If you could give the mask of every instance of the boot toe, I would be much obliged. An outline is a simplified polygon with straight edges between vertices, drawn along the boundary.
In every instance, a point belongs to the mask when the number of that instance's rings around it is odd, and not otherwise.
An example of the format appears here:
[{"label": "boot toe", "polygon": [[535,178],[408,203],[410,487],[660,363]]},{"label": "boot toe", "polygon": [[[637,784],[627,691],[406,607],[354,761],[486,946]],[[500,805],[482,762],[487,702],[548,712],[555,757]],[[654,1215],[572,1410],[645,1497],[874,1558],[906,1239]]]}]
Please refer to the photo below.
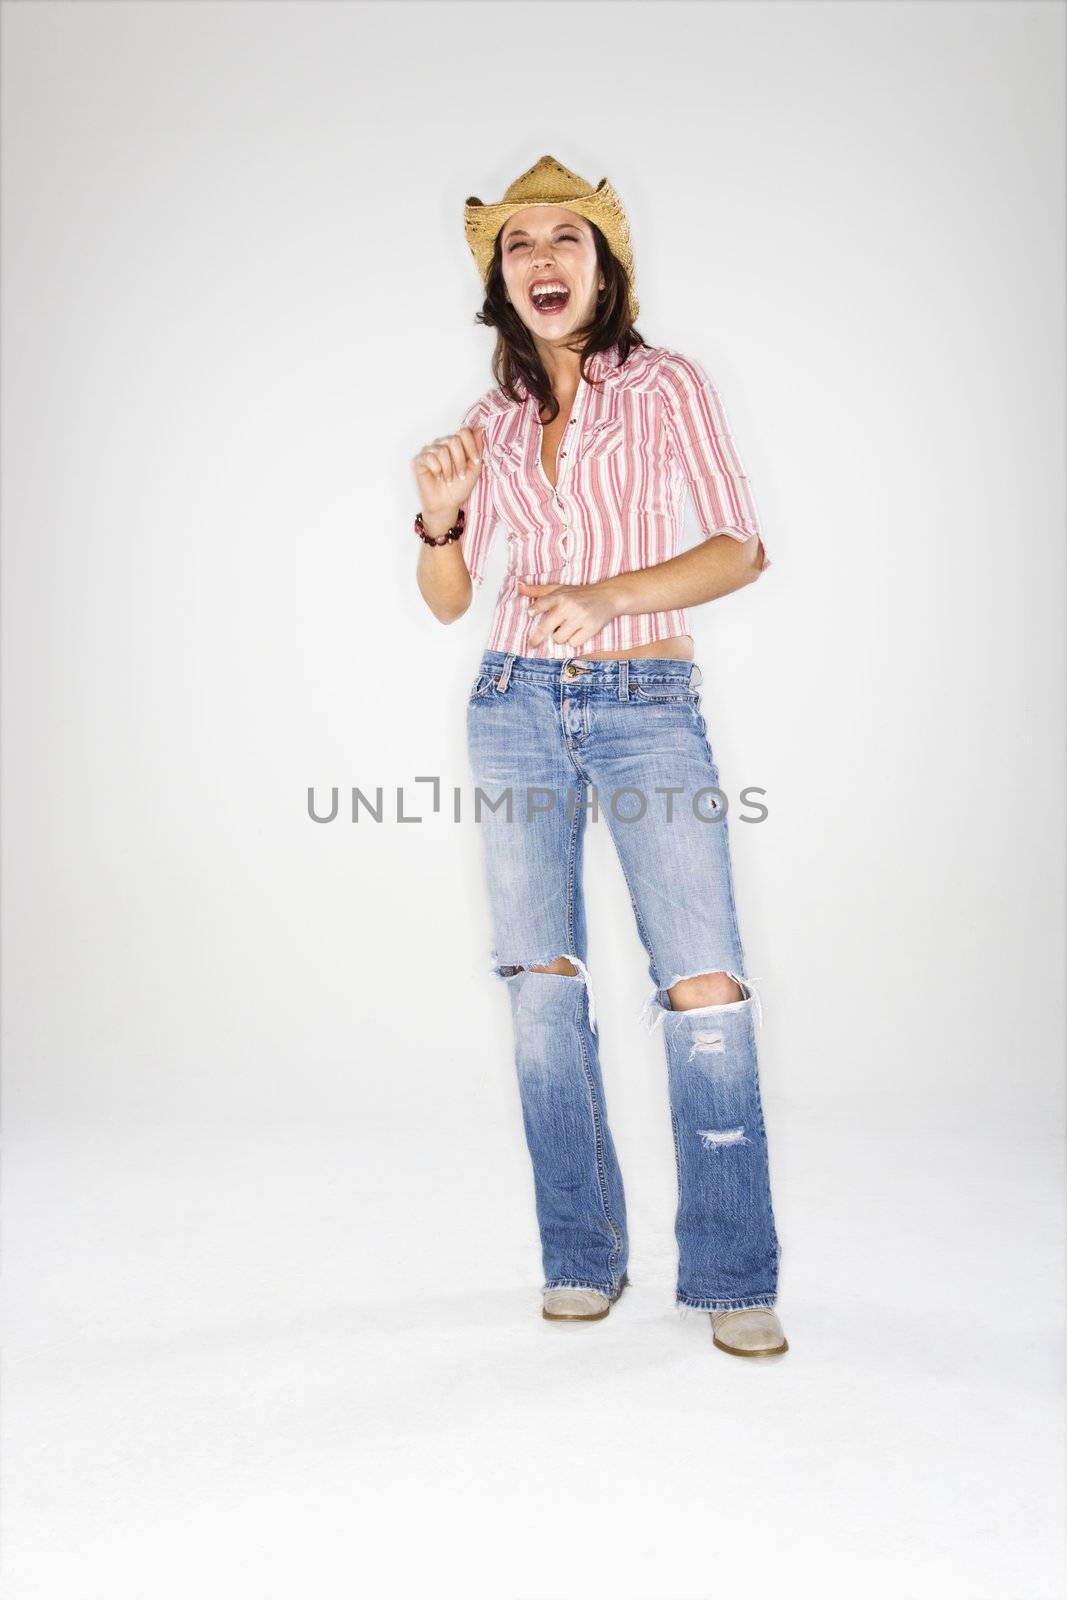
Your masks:
[{"label": "boot toe", "polygon": [[781,1354],[788,1350],[788,1344],[775,1309],[767,1307],[753,1307],[711,1313],[713,1340],[716,1347],[737,1355],[750,1356],[765,1356]]},{"label": "boot toe", "polygon": [[553,1320],[597,1320],[607,1315],[611,1304],[609,1297],[600,1292],[588,1289],[568,1288],[557,1288],[543,1291],[543,1317]]}]

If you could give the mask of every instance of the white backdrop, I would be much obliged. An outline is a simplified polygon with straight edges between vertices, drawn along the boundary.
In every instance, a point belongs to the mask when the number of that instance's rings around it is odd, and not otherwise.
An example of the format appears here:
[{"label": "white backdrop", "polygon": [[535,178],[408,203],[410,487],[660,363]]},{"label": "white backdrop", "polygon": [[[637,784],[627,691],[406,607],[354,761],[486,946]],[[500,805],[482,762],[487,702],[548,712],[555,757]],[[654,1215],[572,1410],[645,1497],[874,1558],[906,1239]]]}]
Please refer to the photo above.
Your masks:
[{"label": "white backdrop", "polygon": [[[771,1586],[816,1552],[828,1592],[1039,1600],[1062,1590],[1057,1344],[1062,1305],[1064,651],[1064,8],[1057,4],[103,4],[6,6],[3,13],[3,856],[7,1570],[14,1596],[179,1594],[210,1549],[209,1594],[292,1595],[315,1567],[317,1593],[419,1593],[428,1582],[523,1600],[600,1583],[641,1600],[707,1595],[760,1569]],[[692,355],[715,376],[756,494],[774,567],[754,586],[693,612],[705,714],[727,794],[762,785],[769,819],[730,825],[742,935],[765,1010],[760,1046],[790,1352],[782,1363],[732,1362],[672,1306],[674,1176],[662,1041],[638,1028],[646,964],[605,824],[590,827],[585,887],[608,1101],[628,1188],[635,1285],[602,1327],[556,1330],[539,1321],[540,1264],[504,986],[489,971],[490,932],[475,823],[431,812],[425,775],[469,796],[463,715],[505,560],[501,540],[471,612],[445,629],[416,590],[412,456],[492,383],[479,282],[461,230],[464,198],[491,199],[544,152],[620,190],[633,226],[644,339]],[[385,790],[386,821],[344,820],[351,786]],[[317,826],[306,813],[308,788],[342,790],[341,820]]]}]

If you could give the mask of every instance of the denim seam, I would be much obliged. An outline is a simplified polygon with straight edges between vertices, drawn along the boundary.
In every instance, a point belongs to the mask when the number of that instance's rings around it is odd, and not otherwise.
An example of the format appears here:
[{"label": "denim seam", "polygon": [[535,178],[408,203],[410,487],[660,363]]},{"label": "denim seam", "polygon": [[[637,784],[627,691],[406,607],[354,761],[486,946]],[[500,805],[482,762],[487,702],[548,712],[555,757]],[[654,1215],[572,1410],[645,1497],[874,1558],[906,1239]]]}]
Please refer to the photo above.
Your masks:
[{"label": "denim seam", "polygon": [[[747,965],[734,892],[732,853],[730,846],[728,816],[724,809],[721,819],[725,841],[725,868],[724,873],[731,920],[731,927],[736,943],[739,960],[739,971],[744,974],[747,970]],[[718,781],[719,774],[705,729],[702,737],[713,774]]]},{"label": "denim seam", "polygon": [[753,1035],[753,1047],[757,1064],[753,1086],[755,1102],[758,1114],[759,1128],[764,1144],[764,1160],[761,1164],[763,1171],[767,1210],[770,1227],[770,1233],[774,1243],[775,1257],[775,1276],[779,1275],[782,1251],[775,1224],[769,1165],[770,1161],[762,1097],[758,1056],[758,1048],[755,1043],[754,1020],[751,1012],[748,1017],[748,1026]]},{"label": "denim seam", "polygon": [[682,1200],[682,1180],[679,1131],[677,1117],[674,1109],[670,1083],[669,1061],[668,1063],[668,1098],[671,1103],[670,1110],[674,1147],[675,1151],[678,1200],[675,1230],[677,1236]]},{"label": "denim seam", "polygon": [[689,1296],[681,1292],[676,1295],[676,1305],[706,1311],[713,1310],[753,1309],[759,1307],[773,1308],[777,1302],[777,1294],[772,1291],[769,1295],[744,1297],[728,1299],[711,1296]]},{"label": "denim seam", "polygon": [[624,871],[624,877],[637,928],[643,945],[653,967],[655,969],[655,960],[650,939],[647,928],[644,923],[628,878]]},{"label": "denim seam", "polygon": [[[557,707],[560,729],[562,733],[564,753],[584,784],[591,784],[592,780],[584,770],[576,756],[564,723],[563,712],[564,708],[563,689],[563,683],[561,678],[559,685],[559,698]],[[583,732],[588,733],[587,712],[583,719]],[[578,809],[576,804],[576,814]]]},{"label": "denim seam", "polygon": [[[595,1154],[598,1182],[604,1214],[612,1234],[612,1245],[608,1260],[608,1272],[614,1276],[616,1262],[622,1246],[621,1233],[611,1213],[604,1160],[602,1127],[595,1086],[590,1069],[581,1017],[581,1007],[585,997],[583,985],[579,994],[575,1020],[583,1073],[585,1077],[595,1137]],[[569,947],[577,952],[576,917],[575,913],[577,841],[579,828],[584,812],[580,804],[575,804],[568,844],[567,908]],[[577,799],[585,800],[583,794]]]},{"label": "denim seam", "polygon": [[689,705],[695,709],[694,701],[689,697],[696,691],[687,691],[676,694],[653,694],[646,690],[638,680],[636,687],[636,698],[647,703],[680,704]]},{"label": "denim seam", "polygon": [[594,1283],[586,1281],[570,1280],[552,1280],[544,1285],[544,1292],[554,1289],[567,1288],[589,1290],[603,1294],[610,1298],[616,1298],[619,1292],[619,1285],[614,1283]]}]

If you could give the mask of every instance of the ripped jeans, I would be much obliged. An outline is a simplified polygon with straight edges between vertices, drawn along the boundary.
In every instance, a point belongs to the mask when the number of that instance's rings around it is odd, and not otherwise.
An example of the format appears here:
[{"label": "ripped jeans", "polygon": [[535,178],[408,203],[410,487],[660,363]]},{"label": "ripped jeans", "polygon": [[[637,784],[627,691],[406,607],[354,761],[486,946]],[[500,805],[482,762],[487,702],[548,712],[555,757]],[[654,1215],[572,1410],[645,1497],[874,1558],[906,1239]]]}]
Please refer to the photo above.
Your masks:
[{"label": "ripped jeans", "polygon": [[[772,1211],[767,1142],[759,1085],[755,1025],[759,1000],[747,976],[734,901],[725,805],[693,677],[700,670],[691,662],[649,656],[610,661],[548,659],[486,649],[467,704],[468,749],[494,936],[490,966],[509,986],[524,1130],[532,1164],[546,1288],[574,1286],[617,1297],[628,1280],[629,1245],[623,1182],[606,1111],[582,887],[583,844],[587,819],[607,821],[622,868],[654,987],[640,1012],[650,1029],[662,1027],[677,1170],[678,1305],[707,1311],[775,1304],[780,1250]],[[729,1004],[675,1010],[667,991],[684,978],[719,971],[734,977],[744,997]],[[567,956],[574,973],[532,971]]]}]

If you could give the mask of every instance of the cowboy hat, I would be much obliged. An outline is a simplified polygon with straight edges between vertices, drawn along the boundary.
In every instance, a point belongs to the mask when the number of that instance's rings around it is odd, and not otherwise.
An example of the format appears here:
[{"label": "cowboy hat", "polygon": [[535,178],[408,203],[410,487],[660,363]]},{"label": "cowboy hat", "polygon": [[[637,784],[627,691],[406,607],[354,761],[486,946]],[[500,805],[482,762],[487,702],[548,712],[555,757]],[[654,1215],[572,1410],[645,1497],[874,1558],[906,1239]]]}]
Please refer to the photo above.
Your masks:
[{"label": "cowboy hat", "polygon": [[483,283],[487,281],[497,235],[506,220],[514,213],[532,204],[569,208],[597,225],[627,274],[631,318],[635,323],[639,312],[633,256],[627,217],[619,197],[605,177],[594,187],[549,155],[545,155],[508,186],[501,202],[485,203],[472,195],[466,200],[464,217],[466,237]]}]

